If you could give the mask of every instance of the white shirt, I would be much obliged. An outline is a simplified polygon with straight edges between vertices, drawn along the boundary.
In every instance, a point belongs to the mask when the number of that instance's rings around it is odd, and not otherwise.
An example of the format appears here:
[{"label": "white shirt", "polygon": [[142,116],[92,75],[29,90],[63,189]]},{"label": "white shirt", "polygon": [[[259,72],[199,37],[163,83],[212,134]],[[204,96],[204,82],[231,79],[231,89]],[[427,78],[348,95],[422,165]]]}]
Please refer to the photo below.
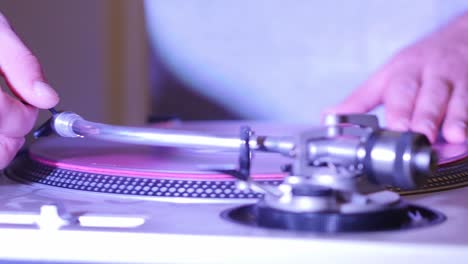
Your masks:
[{"label": "white shirt", "polygon": [[149,35],[154,48],[170,71],[199,92],[247,119],[273,120],[285,122],[318,122],[321,110],[339,102],[400,49],[416,41],[468,9],[468,0],[393,0],[328,1],[234,0],[199,0],[195,1],[177,0],[147,0],[145,4]]}]

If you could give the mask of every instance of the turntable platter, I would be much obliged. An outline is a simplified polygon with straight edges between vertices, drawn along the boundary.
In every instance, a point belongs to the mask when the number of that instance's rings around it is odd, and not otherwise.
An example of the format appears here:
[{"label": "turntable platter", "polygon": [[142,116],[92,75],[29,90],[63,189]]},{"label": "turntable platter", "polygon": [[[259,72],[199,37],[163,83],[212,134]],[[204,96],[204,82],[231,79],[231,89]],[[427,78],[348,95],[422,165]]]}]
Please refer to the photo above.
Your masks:
[{"label": "turntable platter", "polygon": [[[238,161],[238,153],[207,149],[181,149],[165,147],[156,147],[92,140],[93,139],[48,137],[36,141],[22,157],[15,160],[7,170],[7,175],[13,178],[30,182],[36,182],[64,188],[135,195],[170,197],[225,198],[258,198],[260,194],[247,191],[243,192],[238,190],[232,177],[215,171],[228,168],[234,169]],[[440,156],[438,170],[423,188],[407,191],[395,190],[405,194],[410,194],[444,190],[468,185],[468,153],[467,144],[453,145],[439,143],[434,146]],[[285,136],[292,135],[307,128],[303,125],[278,125],[254,122],[182,122],[167,123],[157,126],[224,136],[237,135],[240,125],[249,125],[260,135]],[[281,166],[292,161],[275,153],[266,153],[256,152],[252,166],[253,179],[271,184],[279,184],[284,176]]]},{"label": "turntable platter", "polygon": [[[468,237],[462,228],[468,218],[467,208],[463,198],[467,193],[467,188],[457,188],[468,183],[466,151],[458,147],[444,147],[443,153],[448,153],[429,185],[417,191],[422,192],[454,188],[459,189],[428,195],[416,195],[406,198],[410,203],[439,212],[447,218],[445,222],[405,231],[363,232],[326,235],[310,232],[278,230],[249,225],[243,225],[225,218],[234,208],[243,208],[261,196],[257,193],[243,192],[236,189],[234,180],[224,175],[203,169],[199,165],[237,164],[237,153],[146,147],[81,139],[66,139],[51,137],[38,140],[6,169],[1,177],[0,231],[6,242],[0,257],[8,261],[16,260],[37,261],[45,259],[58,262],[152,262],[156,261],[216,263],[223,259],[232,262],[280,262],[290,261],[308,263],[312,258],[317,262],[349,262],[372,263],[385,259],[388,263],[407,260],[431,263],[467,259]],[[279,166],[288,160],[274,154],[256,153],[252,169],[258,181],[279,184],[282,174]],[[177,128],[195,130],[218,134],[236,135],[240,124],[228,123],[229,133],[216,125],[198,123],[170,124],[171,129]],[[285,135],[287,131],[265,130],[255,124],[250,125],[259,133]],[[416,220],[421,214],[408,214]],[[189,249],[187,253],[180,254],[180,249]],[[246,216],[238,213],[235,217]],[[23,219],[32,219],[25,223]]]}]

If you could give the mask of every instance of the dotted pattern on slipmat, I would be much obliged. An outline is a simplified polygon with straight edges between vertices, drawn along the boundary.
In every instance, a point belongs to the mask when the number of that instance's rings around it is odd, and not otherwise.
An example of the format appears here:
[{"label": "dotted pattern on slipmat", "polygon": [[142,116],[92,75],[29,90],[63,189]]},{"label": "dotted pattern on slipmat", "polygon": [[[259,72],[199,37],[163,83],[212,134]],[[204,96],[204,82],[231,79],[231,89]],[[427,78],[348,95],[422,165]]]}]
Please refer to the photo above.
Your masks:
[{"label": "dotted pattern on slipmat", "polygon": [[[48,166],[32,160],[25,155],[13,162],[5,171],[7,176],[14,180],[32,183],[38,183],[58,187],[70,189],[104,193],[147,196],[166,197],[197,198],[218,198],[225,199],[260,198],[262,194],[249,191],[241,191],[236,188],[235,181],[210,180],[170,179],[155,179],[139,177],[129,177],[82,172],[64,169]],[[281,181],[276,180],[274,181],[260,181],[258,182],[272,185],[279,185]]]},{"label": "dotted pattern on slipmat", "polygon": [[[100,174],[82,172],[58,168],[42,164],[31,159],[24,153],[20,158],[16,159],[5,171],[7,176],[13,179],[21,181],[37,183],[70,189],[104,193],[164,197],[201,198],[215,198],[228,199],[251,198],[260,198],[262,194],[249,191],[241,191],[236,188],[235,181],[210,180],[170,179],[155,179],[140,177],[130,177]],[[425,193],[439,191],[468,186],[468,158],[445,165],[437,169],[434,175],[430,177],[425,185],[415,190],[403,190],[396,188],[389,188],[404,195]],[[282,181],[274,180],[258,182],[273,185],[279,185]]]}]

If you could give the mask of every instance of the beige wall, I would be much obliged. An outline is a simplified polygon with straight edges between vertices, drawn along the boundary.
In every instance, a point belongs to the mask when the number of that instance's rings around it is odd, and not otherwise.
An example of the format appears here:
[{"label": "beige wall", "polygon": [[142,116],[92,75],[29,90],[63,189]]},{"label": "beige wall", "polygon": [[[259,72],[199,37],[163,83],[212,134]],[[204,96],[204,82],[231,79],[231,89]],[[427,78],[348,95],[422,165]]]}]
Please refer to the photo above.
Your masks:
[{"label": "beige wall", "polygon": [[[132,125],[143,124],[146,117],[149,101],[148,97],[147,46],[144,27],[143,10],[141,1],[108,0],[43,0],[37,1],[15,0],[1,0],[0,10],[10,21],[15,30],[39,58],[49,81],[58,91],[61,97],[60,109],[74,111],[93,121]],[[40,119],[44,120],[49,114],[42,113]]]}]

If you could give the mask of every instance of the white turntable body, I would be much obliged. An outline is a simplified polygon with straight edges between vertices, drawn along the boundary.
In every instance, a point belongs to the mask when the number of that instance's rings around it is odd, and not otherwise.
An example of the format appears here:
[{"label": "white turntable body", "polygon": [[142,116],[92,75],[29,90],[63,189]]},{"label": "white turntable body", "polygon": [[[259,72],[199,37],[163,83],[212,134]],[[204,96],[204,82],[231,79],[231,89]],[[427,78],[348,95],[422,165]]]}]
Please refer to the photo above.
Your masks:
[{"label": "white turntable body", "polygon": [[[407,200],[442,212],[448,218],[445,222],[432,226],[408,230],[322,235],[304,232],[281,231],[245,226],[222,219],[221,214],[224,210],[241,205],[238,203],[195,203],[181,200],[177,203],[148,198],[133,198],[104,194],[68,190],[35,184],[27,185],[13,181],[2,175],[0,189],[0,229],[1,243],[0,258],[5,261],[60,262],[151,263],[358,263],[468,263],[468,230],[466,226],[468,219],[468,187],[424,195],[406,196]],[[57,207],[65,213],[79,213],[80,223],[61,226],[61,220],[56,211]],[[243,199],[241,203],[249,202]]]},{"label": "white turntable body", "polygon": [[[88,184],[91,191],[69,188],[71,179],[54,176],[59,169],[73,174],[73,170],[84,167],[91,170],[99,169],[98,173],[118,171],[140,174],[152,174],[151,166],[157,165],[156,175],[166,169],[178,170],[192,163],[197,164],[205,162],[205,153],[175,152],[160,152],[147,146],[139,147],[129,147],[123,144],[103,144],[93,141],[41,139],[29,150],[28,155],[35,162],[42,162],[51,168],[43,173],[48,179],[29,180],[21,174],[21,168],[29,163],[17,162],[10,171],[6,169],[0,176],[0,260],[5,262],[128,263],[360,263],[468,263],[468,188],[465,183],[449,190],[415,195],[403,196],[410,203],[434,210],[446,216],[445,221],[428,226],[390,231],[318,233],[304,231],[280,230],[240,224],[225,217],[225,211],[243,205],[256,203],[257,199],[247,196],[237,199],[211,199],[209,195],[200,197],[165,197],[161,195],[136,195],[120,193],[118,184],[109,187],[114,193],[97,192],[99,181]],[[251,170],[254,175],[257,168],[272,163],[268,153],[266,160],[258,157]],[[220,154],[207,153],[211,157],[216,157],[216,163],[225,162],[225,157]],[[205,195],[220,190],[210,189],[201,190]],[[182,166],[174,165],[173,160],[182,160]],[[461,150],[466,159],[466,144]]]}]

